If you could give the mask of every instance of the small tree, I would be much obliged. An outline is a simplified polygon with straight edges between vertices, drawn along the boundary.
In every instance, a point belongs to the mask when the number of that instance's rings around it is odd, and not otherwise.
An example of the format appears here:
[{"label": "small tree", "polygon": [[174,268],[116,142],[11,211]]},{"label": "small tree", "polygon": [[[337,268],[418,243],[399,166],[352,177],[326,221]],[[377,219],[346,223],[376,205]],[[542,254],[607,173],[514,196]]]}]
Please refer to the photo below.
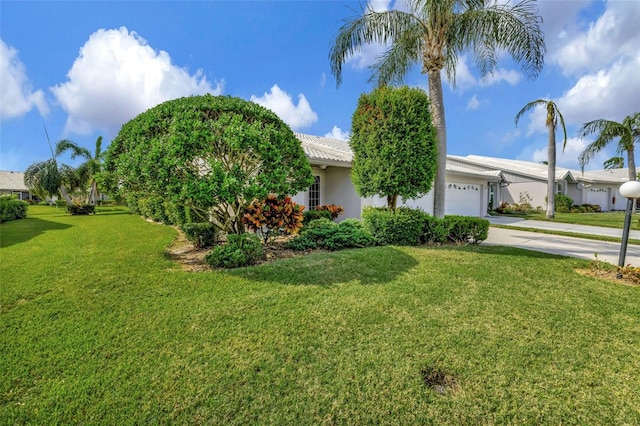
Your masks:
[{"label": "small tree", "polygon": [[431,118],[429,106],[429,98],[422,89],[407,87],[395,88],[386,86],[376,89],[372,93],[361,95],[352,119],[352,133],[350,144],[354,154],[351,177],[358,194],[363,197],[378,195],[387,198],[387,204],[390,209],[395,210],[398,196],[407,199],[417,198],[428,193],[434,180],[438,158],[436,133]]},{"label": "small tree", "polygon": [[313,181],[310,165],[298,140],[288,126],[270,110],[251,102],[234,97],[205,95],[177,99],[163,103],[141,114],[124,125],[106,152],[103,181],[116,197],[135,202],[139,197],[160,196],[169,202],[187,207],[195,214],[206,217],[220,230],[230,233],[243,233],[242,215],[244,209],[253,199],[264,199],[269,194],[293,194],[308,188]]}]

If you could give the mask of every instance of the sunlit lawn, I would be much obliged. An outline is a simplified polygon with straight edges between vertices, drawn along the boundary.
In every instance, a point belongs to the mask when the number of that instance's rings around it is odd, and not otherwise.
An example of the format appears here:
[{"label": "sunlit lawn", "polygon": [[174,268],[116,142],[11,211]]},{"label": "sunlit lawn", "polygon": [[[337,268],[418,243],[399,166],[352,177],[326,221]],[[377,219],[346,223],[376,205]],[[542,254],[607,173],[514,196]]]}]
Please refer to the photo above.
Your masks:
[{"label": "sunlit lawn", "polygon": [[[618,228],[623,228],[625,216],[625,212],[621,211],[616,211],[614,212],[586,213],[560,213],[556,212],[553,221],[555,222],[576,224],[607,227]],[[534,220],[546,220],[546,212],[535,212],[526,216],[527,219]],[[631,229],[640,230],[640,214],[635,214],[632,219],[631,225]]]},{"label": "sunlit lawn", "polygon": [[[71,217],[56,208],[31,207],[28,219],[0,225],[0,424],[8,424],[404,424],[640,424],[640,289],[582,276],[574,270],[588,265],[585,261],[501,247],[383,247],[312,255],[240,270],[196,273],[182,272],[163,252],[177,233],[171,228],[149,223],[118,208],[102,208],[96,216]],[[443,372],[450,386],[441,393],[423,382],[423,371]]]}]

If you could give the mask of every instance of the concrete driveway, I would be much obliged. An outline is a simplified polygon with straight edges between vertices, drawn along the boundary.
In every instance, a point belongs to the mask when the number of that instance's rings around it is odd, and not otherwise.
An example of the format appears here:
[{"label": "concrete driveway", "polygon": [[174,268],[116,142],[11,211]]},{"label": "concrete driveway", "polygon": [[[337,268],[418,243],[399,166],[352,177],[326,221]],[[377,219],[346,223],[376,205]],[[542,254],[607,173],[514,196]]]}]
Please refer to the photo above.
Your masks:
[{"label": "concrete driveway", "polygon": [[[580,238],[509,229],[490,227],[488,238],[482,244],[508,246],[585,259],[594,260],[596,252],[599,259],[617,266],[621,244]],[[597,227],[581,225],[563,224],[552,222],[524,220],[520,218],[498,217],[488,217],[490,223],[530,228],[541,229],[596,235],[601,235],[621,238],[622,234],[622,229]],[[640,266],[640,246],[628,244],[625,265]],[[630,231],[630,238],[640,240],[640,231]]]}]

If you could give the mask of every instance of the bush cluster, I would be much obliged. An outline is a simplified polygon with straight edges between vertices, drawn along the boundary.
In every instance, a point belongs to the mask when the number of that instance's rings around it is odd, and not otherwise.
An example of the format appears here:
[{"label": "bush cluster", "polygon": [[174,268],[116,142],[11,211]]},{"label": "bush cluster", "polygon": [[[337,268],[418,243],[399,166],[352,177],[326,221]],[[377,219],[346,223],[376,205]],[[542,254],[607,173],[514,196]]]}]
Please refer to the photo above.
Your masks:
[{"label": "bush cluster", "polygon": [[348,219],[338,224],[333,222],[327,218],[321,218],[310,222],[303,230],[300,236],[290,240],[287,244],[287,248],[300,251],[321,248],[332,250],[337,250],[349,248],[360,248],[374,245],[375,241],[373,237],[364,227],[361,221],[354,219]]},{"label": "bush cluster", "polygon": [[314,210],[316,209],[312,210],[304,211],[303,226],[304,226],[308,225],[311,221],[319,219],[325,218],[329,220],[332,220],[331,214],[330,212],[325,210],[326,211]]},{"label": "bush cluster", "polygon": [[429,215],[422,210],[405,207],[399,208],[394,211],[384,208],[378,208],[368,207],[363,212],[363,222],[366,229],[373,235],[378,245],[416,245],[424,243],[437,243],[452,242],[458,244],[477,244],[486,239],[488,234],[489,221],[481,218],[451,215],[440,219]]},{"label": "bush cluster", "polygon": [[329,204],[331,205],[319,205],[315,207],[315,210],[321,212],[329,212],[331,220],[335,220],[338,216],[343,214],[344,212],[344,207],[333,204]]},{"label": "bush cluster", "polygon": [[304,207],[292,201],[289,196],[281,198],[274,195],[269,195],[265,200],[255,200],[245,207],[242,222],[244,226],[262,236],[265,243],[272,241],[279,235],[292,235],[298,233],[303,224],[303,211]]},{"label": "bush cluster", "polygon": [[27,209],[28,205],[24,200],[19,200],[13,195],[2,195],[0,198],[0,223],[20,219],[26,218],[27,214]]},{"label": "bush cluster", "polygon": [[181,227],[184,232],[187,239],[194,244],[196,248],[210,247],[213,246],[219,242],[220,232],[214,225],[208,222],[202,223],[184,223]]},{"label": "bush cluster", "polygon": [[242,234],[229,234],[227,237],[227,243],[216,246],[213,250],[206,255],[205,260],[210,266],[220,268],[234,268],[247,266],[255,264],[264,257],[264,253],[260,239],[254,234],[244,233]]},{"label": "bush cluster", "polygon": [[95,214],[95,205],[87,204],[74,204],[66,206],[66,211],[71,215],[86,215]]},{"label": "bush cluster", "polygon": [[567,196],[562,194],[555,194],[555,212],[566,213],[570,213],[574,203],[574,200]]},{"label": "bush cluster", "polygon": [[600,205],[588,204],[583,204],[581,205],[572,207],[571,210],[572,213],[588,213],[601,212],[601,207]]},{"label": "bush cluster", "polygon": [[382,207],[369,207],[364,210],[362,215],[365,228],[373,235],[378,245],[417,245],[423,242],[423,233],[428,214],[421,210],[404,207],[397,208],[395,211]]}]

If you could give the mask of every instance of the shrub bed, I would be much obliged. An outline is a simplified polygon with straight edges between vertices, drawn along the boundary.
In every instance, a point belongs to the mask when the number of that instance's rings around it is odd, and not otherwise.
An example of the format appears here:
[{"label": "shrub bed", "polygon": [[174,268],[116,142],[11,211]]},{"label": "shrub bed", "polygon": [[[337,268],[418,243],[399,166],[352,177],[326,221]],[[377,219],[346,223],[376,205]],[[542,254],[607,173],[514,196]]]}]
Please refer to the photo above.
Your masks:
[{"label": "shrub bed", "polygon": [[364,227],[361,221],[354,219],[349,219],[337,224],[326,218],[321,218],[310,222],[304,229],[300,236],[289,241],[286,246],[288,249],[301,251],[313,249],[322,248],[334,251],[349,248],[361,248],[375,245],[375,241],[373,237]]},{"label": "shrub bed", "polygon": [[184,223],[181,227],[184,232],[187,239],[194,244],[196,248],[210,247],[213,246],[219,242],[220,233],[218,229],[216,229],[214,225],[208,222],[202,223]]},{"label": "shrub bed", "polygon": [[245,233],[241,234],[229,234],[227,237],[227,243],[215,247],[211,252],[206,255],[205,260],[210,266],[220,268],[234,268],[248,266],[255,264],[264,257],[264,253],[261,242],[258,236],[254,234]]},{"label": "shrub bed", "polygon": [[95,205],[86,204],[78,205],[73,204],[75,205],[70,205],[66,206],[66,211],[71,215],[86,215],[95,214]]},{"label": "shrub bed", "polygon": [[27,209],[28,205],[24,200],[19,200],[13,195],[2,195],[0,198],[0,223],[20,219],[26,218],[27,214]]},{"label": "shrub bed", "polygon": [[428,214],[421,210],[404,207],[397,208],[394,212],[384,207],[369,207],[364,209],[362,216],[365,227],[372,235],[378,245],[418,245],[424,241],[423,234],[425,221],[427,220]]}]

